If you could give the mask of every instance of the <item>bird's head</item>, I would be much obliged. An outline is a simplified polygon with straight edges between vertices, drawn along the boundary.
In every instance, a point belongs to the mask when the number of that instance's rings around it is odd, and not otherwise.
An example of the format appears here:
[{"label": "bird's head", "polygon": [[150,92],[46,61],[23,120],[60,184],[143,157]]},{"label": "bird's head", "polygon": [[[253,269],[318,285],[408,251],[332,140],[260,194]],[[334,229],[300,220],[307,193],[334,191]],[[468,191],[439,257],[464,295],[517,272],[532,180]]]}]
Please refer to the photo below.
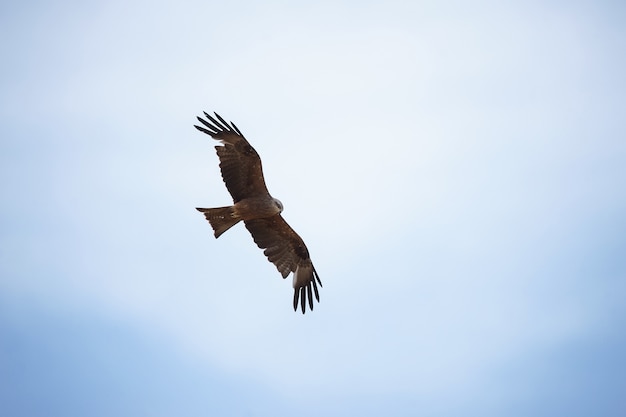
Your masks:
[{"label": "bird's head", "polygon": [[280,214],[283,210],[283,205],[279,199],[273,198],[273,201],[276,206],[279,210],[279,212]]}]

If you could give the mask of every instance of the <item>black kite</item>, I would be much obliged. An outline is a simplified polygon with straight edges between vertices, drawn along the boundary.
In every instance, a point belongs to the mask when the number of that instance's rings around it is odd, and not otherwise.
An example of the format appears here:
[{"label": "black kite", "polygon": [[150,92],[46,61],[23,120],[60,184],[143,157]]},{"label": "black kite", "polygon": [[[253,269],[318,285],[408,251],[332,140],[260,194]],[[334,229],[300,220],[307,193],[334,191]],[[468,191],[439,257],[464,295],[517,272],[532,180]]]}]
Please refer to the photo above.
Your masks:
[{"label": "black kite", "polygon": [[197,129],[209,135],[214,139],[220,141],[221,145],[215,146],[220,162],[219,164],[224,182],[233,199],[234,206],[214,208],[196,208],[204,214],[211,225],[216,239],[227,230],[242,220],[259,248],[263,249],[269,261],[273,263],[285,279],[293,271],[294,298],[292,303],[296,311],[299,301],[304,315],[307,298],[309,307],[313,311],[313,294],[319,303],[318,283],[322,286],[320,279],[312,263],[307,249],[302,239],[286,222],[280,214],[283,209],[282,203],[270,195],[265,184],[260,157],[244,137],[234,123],[228,123],[215,112],[215,118],[204,112],[208,121],[198,117],[198,121],[205,127],[194,125]]}]

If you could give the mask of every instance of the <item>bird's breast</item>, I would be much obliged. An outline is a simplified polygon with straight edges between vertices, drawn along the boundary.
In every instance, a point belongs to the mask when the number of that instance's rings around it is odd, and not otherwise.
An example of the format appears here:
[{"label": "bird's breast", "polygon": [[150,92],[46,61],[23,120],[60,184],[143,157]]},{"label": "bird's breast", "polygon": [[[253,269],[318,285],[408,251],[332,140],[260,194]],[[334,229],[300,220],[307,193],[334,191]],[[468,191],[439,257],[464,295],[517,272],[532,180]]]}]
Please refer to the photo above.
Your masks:
[{"label": "bird's breast", "polygon": [[253,197],[240,200],[235,205],[236,213],[244,220],[249,220],[270,217],[280,213],[280,208],[275,204],[274,200],[271,196],[267,195],[268,196]]}]

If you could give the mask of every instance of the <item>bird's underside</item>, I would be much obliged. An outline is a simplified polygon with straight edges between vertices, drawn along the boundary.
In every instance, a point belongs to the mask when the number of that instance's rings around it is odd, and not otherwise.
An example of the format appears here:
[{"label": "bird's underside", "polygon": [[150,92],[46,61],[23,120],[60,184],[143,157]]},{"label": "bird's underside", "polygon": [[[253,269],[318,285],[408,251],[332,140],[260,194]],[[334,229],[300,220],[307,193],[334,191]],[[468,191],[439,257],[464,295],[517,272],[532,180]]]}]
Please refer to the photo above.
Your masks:
[{"label": "bird's underside", "polygon": [[214,139],[220,141],[221,145],[215,146],[220,162],[220,168],[224,182],[233,199],[233,205],[216,208],[197,208],[206,218],[212,227],[216,238],[242,220],[258,247],[263,249],[269,261],[273,263],[284,278],[293,272],[294,297],[293,301],[294,311],[300,306],[303,314],[307,304],[313,311],[313,295],[319,303],[319,295],[317,284],[323,285],[311,261],[308,250],[302,239],[286,222],[280,214],[283,209],[282,203],[270,195],[265,184],[260,157],[233,123],[228,123],[215,112],[215,118],[205,112],[206,119],[196,118],[203,126],[194,126],[199,130],[209,135]]}]

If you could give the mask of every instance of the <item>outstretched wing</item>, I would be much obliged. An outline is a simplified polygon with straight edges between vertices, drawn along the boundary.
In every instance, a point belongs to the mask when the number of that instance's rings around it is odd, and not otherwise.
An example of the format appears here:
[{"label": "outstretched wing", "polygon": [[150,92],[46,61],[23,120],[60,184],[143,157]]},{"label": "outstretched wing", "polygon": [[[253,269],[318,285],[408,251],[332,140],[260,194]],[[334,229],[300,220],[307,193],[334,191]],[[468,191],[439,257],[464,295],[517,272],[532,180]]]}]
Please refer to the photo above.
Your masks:
[{"label": "outstretched wing", "polygon": [[313,294],[319,303],[319,296],[317,284],[322,285],[321,281],[312,263],[307,249],[302,239],[286,222],[280,214],[271,217],[244,221],[246,227],[251,234],[255,242],[264,252],[270,262],[274,264],[285,279],[292,271],[294,275],[293,281],[294,293],[294,310],[297,310],[299,300],[304,315],[307,302],[311,310],[313,310]]},{"label": "outstretched wing", "polygon": [[224,182],[235,203],[243,199],[268,193],[264,180],[261,161],[259,156],[255,150],[244,137],[234,123],[228,123],[215,112],[216,119],[204,111],[207,120],[197,118],[205,127],[193,125],[199,130],[220,141],[222,145],[215,146],[220,162],[220,168]]}]

